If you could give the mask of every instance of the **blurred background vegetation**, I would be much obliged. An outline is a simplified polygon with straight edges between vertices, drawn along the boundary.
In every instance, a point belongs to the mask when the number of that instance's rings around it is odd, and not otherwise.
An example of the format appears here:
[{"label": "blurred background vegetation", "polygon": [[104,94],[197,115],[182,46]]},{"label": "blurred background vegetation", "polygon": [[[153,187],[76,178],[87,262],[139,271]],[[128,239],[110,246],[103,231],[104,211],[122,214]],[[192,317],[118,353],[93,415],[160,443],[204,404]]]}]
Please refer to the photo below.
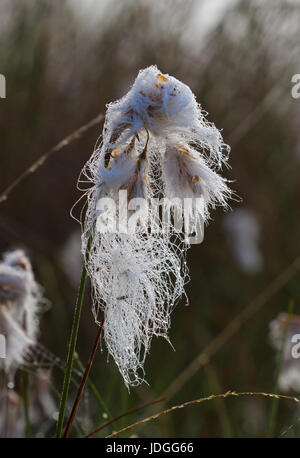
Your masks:
[{"label": "blurred background vegetation", "polygon": [[[191,279],[187,289],[190,306],[185,308],[180,302],[173,313],[170,336],[176,352],[164,341],[155,339],[146,364],[146,378],[149,383],[128,393],[113,361],[108,361],[105,349],[98,353],[91,376],[113,415],[163,395],[176,378],[269,283],[299,255],[300,140],[299,125],[300,101],[291,97],[291,75],[300,72],[299,46],[300,20],[300,2],[284,0],[221,0],[167,0],[57,1],[37,0],[33,2],[2,0],[0,6],[1,47],[0,52],[0,72],[6,77],[7,89],[6,99],[0,99],[0,127],[1,149],[0,185],[2,190],[21,172],[44,152],[78,127],[105,110],[105,104],[122,96],[132,84],[139,69],[155,63],[162,72],[171,74],[189,85],[211,120],[222,130],[225,142],[231,146],[230,170],[224,171],[242,202],[232,202],[232,212],[215,211],[202,244],[193,246],[188,255]],[[99,124],[51,158],[45,165],[19,185],[1,205],[0,238],[1,251],[20,246],[25,248],[32,259],[36,275],[53,306],[43,314],[40,343],[64,361],[81,267],[79,225],[70,216],[69,211],[80,195],[75,185],[80,171],[93,149],[103,126]],[[241,326],[233,336],[167,401],[167,406],[226,390],[271,392],[274,388],[277,363],[276,354],[269,341],[269,324],[281,311],[286,311],[290,300],[294,301],[294,313],[299,314],[300,295],[299,274],[295,274]],[[269,400],[257,398],[239,398],[210,402],[178,411],[134,431],[140,437],[265,436],[271,405]],[[299,436],[299,408],[292,403],[280,401],[275,435]],[[82,361],[86,361],[96,332],[88,290],[80,330],[78,351]],[[89,392],[81,408],[81,419],[85,415],[89,417],[86,433],[101,422],[101,410]],[[118,423],[120,427],[159,409],[157,405]],[[59,391],[62,381],[62,372],[53,370],[54,384]]]}]

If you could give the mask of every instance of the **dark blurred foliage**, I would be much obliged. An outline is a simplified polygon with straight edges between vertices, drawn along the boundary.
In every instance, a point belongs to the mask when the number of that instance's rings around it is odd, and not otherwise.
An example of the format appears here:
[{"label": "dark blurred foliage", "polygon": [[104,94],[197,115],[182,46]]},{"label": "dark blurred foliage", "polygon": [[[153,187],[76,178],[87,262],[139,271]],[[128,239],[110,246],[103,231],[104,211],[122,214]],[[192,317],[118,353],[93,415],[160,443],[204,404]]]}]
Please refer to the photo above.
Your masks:
[{"label": "dark blurred foliage", "polygon": [[[95,2],[89,12],[78,2],[39,1],[33,2],[11,0],[1,4],[0,23],[1,29],[0,72],[6,76],[8,98],[0,100],[0,123],[1,155],[0,181],[2,190],[27,166],[58,141],[105,109],[105,104],[123,95],[132,83],[139,69],[155,63],[162,72],[171,74],[190,85],[210,120],[223,130],[225,142],[231,145],[230,169],[224,171],[242,202],[232,201],[232,208],[243,207],[256,213],[261,229],[259,246],[264,262],[260,272],[250,274],[242,270],[233,258],[231,246],[224,230],[224,214],[222,210],[215,211],[206,232],[204,243],[191,249],[188,256],[191,280],[187,288],[190,305],[187,309],[179,303],[172,315],[171,339],[176,349],[175,353],[165,341],[155,339],[146,366],[146,379],[150,383],[128,393],[113,362],[107,363],[105,349],[97,358],[92,376],[110,409],[116,415],[140,402],[158,397],[197,354],[283,269],[299,254],[300,181],[299,124],[300,102],[291,97],[291,75],[300,72],[299,51],[300,6],[298,2],[273,0],[233,2],[214,26],[205,31],[206,17],[197,1],[127,1]],[[80,227],[69,215],[70,208],[80,196],[75,184],[80,170],[90,155],[101,130],[99,125],[55,155],[36,173],[29,177],[12,192],[8,200],[1,204],[1,251],[20,245],[26,248],[32,259],[38,280],[44,287],[53,307],[43,316],[41,343],[61,358],[65,359],[76,292],[76,286],[61,261],[62,250],[69,237]],[[209,365],[199,371],[168,404],[189,400],[210,394],[230,390],[273,391],[276,359],[268,340],[269,322],[281,311],[285,311],[290,298],[295,301],[295,313],[300,313],[299,275],[295,275],[216,355]],[[158,422],[149,423],[136,433],[141,436],[265,436],[271,401],[249,398],[212,402],[178,411]],[[79,351],[82,361],[86,360],[96,331],[87,293],[79,339]],[[298,435],[296,406],[281,402],[276,435],[293,424],[287,435]],[[79,261],[76,242],[69,253],[70,273]],[[100,422],[97,407],[91,397],[89,411],[95,425]],[[63,375],[57,374],[57,389]],[[129,418],[119,424],[129,424]]]}]

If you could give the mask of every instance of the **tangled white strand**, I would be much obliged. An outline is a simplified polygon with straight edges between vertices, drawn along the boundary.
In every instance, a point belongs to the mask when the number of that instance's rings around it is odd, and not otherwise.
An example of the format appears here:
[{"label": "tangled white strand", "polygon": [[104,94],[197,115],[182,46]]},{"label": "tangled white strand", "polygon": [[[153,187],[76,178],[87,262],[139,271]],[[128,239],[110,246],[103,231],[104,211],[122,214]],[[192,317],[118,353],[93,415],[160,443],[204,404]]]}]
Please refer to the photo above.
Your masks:
[{"label": "tangled white strand", "polygon": [[0,265],[0,333],[5,336],[6,343],[5,347],[6,353],[5,358],[0,359],[0,367],[6,374],[12,374],[18,367],[24,363],[24,359],[29,348],[35,345],[38,334],[39,326],[38,314],[44,301],[41,287],[35,281],[30,262],[28,258],[22,250],[15,250],[5,254]]},{"label": "tangled white strand", "polygon": [[[170,324],[170,314],[177,300],[184,295],[184,287],[189,278],[184,255],[190,243],[171,226],[171,231],[165,231],[163,222],[156,220],[151,209],[145,217],[141,215],[134,232],[126,233],[110,231],[102,233],[96,230],[98,221],[102,217],[97,205],[100,198],[110,197],[119,204],[119,190],[127,190],[128,204],[132,198],[142,197],[148,202],[154,198],[202,197],[203,203],[203,219],[208,220],[210,209],[218,205],[226,206],[226,200],[231,195],[226,180],[215,172],[227,160],[229,148],[223,144],[222,136],[213,124],[207,122],[202,111],[189,87],[169,75],[163,75],[155,65],[139,72],[130,91],[120,100],[108,105],[101,143],[83,169],[83,175],[93,186],[86,191],[87,204],[82,233],[82,249],[93,290],[93,314],[99,325],[99,311],[104,313],[104,340],[109,353],[117,364],[127,386],[136,385],[144,381],[144,364],[153,336],[161,336],[168,340],[168,331]],[[106,214],[106,221],[111,216]]]}]

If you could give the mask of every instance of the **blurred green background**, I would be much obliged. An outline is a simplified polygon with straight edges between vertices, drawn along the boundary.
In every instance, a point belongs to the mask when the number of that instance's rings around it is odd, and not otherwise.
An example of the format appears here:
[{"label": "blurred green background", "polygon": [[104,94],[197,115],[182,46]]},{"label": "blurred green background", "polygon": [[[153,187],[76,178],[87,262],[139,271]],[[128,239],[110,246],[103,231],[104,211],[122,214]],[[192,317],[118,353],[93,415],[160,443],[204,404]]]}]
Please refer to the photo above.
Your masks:
[{"label": "blurred green background", "polygon": [[[243,201],[231,203],[233,212],[214,211],[202,245],[193,245],[188,255],[191,278],[187,288],[190,306],[185,308],[180,302],[173,313],[170,336],[176,352],[163,340],[155,339],[146,364],[146,378],[149,383],[128,393],[113,361],[108,359],[105,349],[97,355],[92,377],[113,415],[160,396],[189,364],[299,254],[300,140],[299,124],[300,100],[291,97],[292,75],[300,72],[299,44],[300,24],[300,1],[258,0],[222,1],[173,0],[49,1],[2,0],[0,6],[0,73],[5,76],[7,87],[6,99],[0,99],[0,136],[1,142],[0,191],[44,152],[74,130],[105,110],[105,105],[125,94],[140,69],[155,63],[163,73],[169,73],[189,85],[211,121],[222,130],[225,142],[231,146],[230,169],[223,174],[233,181],[232,187]],[[41,344],[64,361],[66,354],[81,264],[79,226],[70,216],[70,209],[80,196],[75,184],[80,171],[91,154],[102,128],[100,124],[53,156],[34,174],[25,179],[1,205],[0,238],[1,251],[18,246],[24,247],[32,259],[36,275],[53,306],[42,317]],[[294,300],[294,313],[300,313],[300,295],[299,274],[295,274],[259,309],[166,404],[171,405],[227,390],[272,392],[276,370],[276,355],[269,342],[269,323]],[[260,398],[236,398],[186,408],[143,426],[134,432],[140,437],[266,436],[271,401]],[[292,403],[280,401],[275,435],[300,436],[299,409]],[[86,361],[97,329],[93,320],[89,294],[87,290],[80,331],[78,351],[82,360]],[[86,432],[101,423],[101,413],[91,394],[87,394],[88,407],[82,406],[82,415],[90,416]],[[121,427],[158,409],[159,405],[117,423]],[[59,372],[53,377],[59,390],[63,374]]]}]

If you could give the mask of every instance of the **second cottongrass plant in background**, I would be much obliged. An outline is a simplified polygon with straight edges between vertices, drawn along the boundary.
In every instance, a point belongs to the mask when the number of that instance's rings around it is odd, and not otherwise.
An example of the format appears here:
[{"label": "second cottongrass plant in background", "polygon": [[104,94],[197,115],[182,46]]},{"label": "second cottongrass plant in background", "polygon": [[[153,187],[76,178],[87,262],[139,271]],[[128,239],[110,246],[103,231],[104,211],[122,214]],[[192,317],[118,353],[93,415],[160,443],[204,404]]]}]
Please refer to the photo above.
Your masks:
[{"label": "second cottongrass plant in background", "polygon": [[[2,338],[1,345],[0,372],[0,437],[21,437],[29,432],[26,426],[27,421],[26,417],[29,413],[29,395],[31,394],[32,407],[31,413],[35,422],[43,420],[49,416],[48,406],[50,402],[49,385],[46,386],[44,382],[46,371],[39,371],[35,379],[35,389],[29,394],[29,380],[26,365],[32,358],[34,349],[36,345],[39,332],[39,317],[48,302],[44,299],[42,288],[35,280],[30,261],[23,250],[18,249],[5,253],[0,263],[0,334]],[[21,394],[14,390],[18,379],[17,374],[22,369],[23,384],[28,383],[28,390],[23,395],[25,406],[25,396],[28,396],[27,405],[23,410]],[[47,396],[47,409],[41,413],[45,406],[43,402]],[[51,404],[51,414],[54,408]]]},{"label": "second cottongrass plant in background", "polygon": [[0,332],[5,338],[5,358],[0,359],[0,369],[5,373],[8,380],[13,381],[16,370],[22,365],[31,348],[37,343],[37,338],[39,331],[39,315],[42,310],[42,305],[46,303],[44,302],[42,289],[35,281],[31,265],[28,258],[22,250],[15,250],[6,253],[0,263]]}]

